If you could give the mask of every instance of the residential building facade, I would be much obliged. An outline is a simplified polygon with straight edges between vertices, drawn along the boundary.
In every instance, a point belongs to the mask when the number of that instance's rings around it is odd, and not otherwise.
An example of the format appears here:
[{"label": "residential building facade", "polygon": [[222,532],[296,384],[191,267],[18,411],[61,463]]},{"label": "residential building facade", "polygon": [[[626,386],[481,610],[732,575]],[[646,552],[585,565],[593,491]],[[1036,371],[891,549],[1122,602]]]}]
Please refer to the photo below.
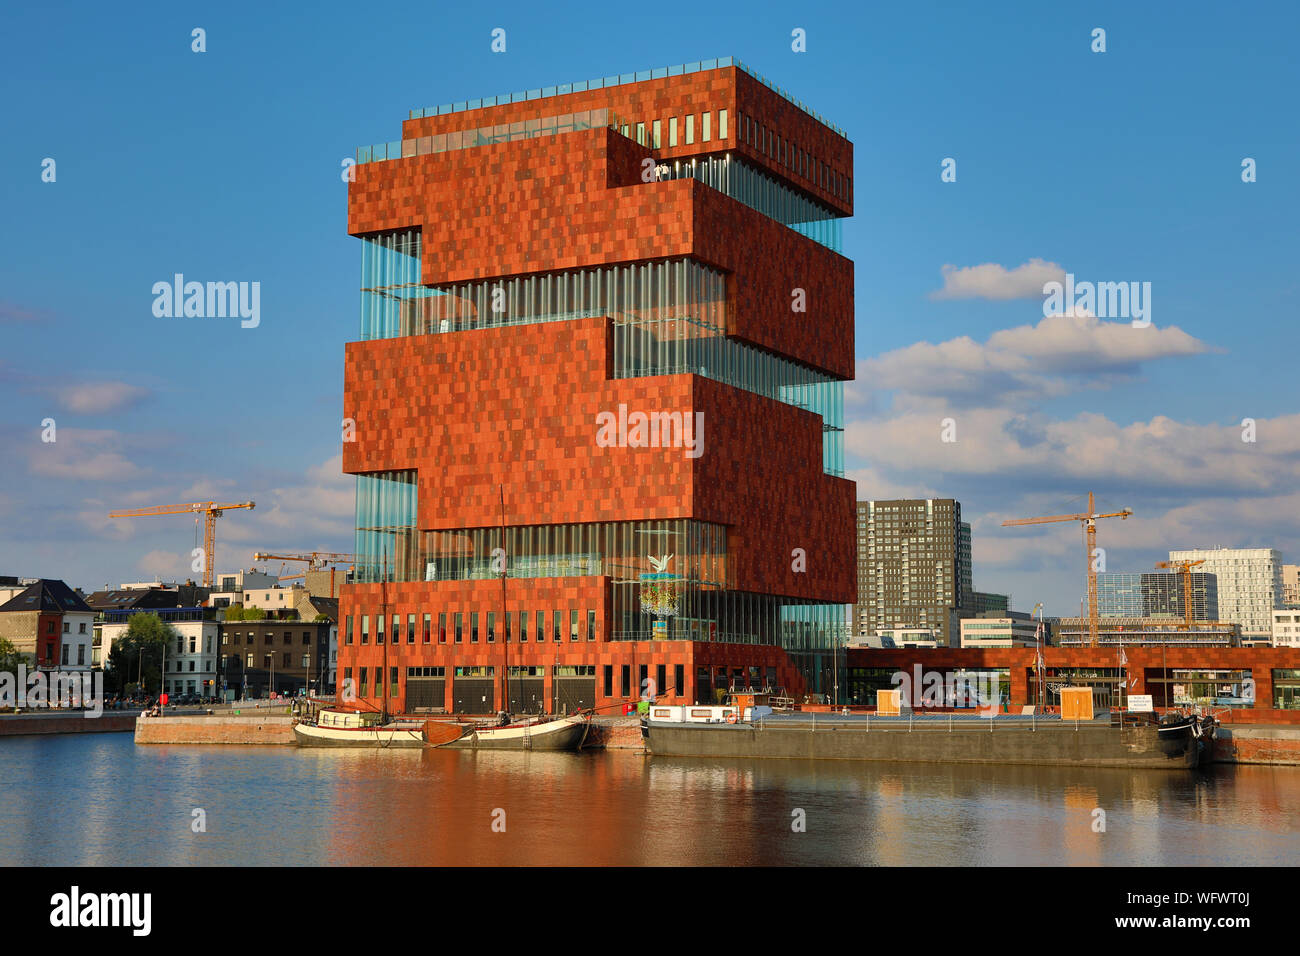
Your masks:
[{"label": "residential building facade", "polygon": [[943,645],[955,644],[958,638],[955,610],[962,607],[963,587],[970,594],[969,525],[961,521],[961,504],[953,499],[906,499],[857,502],[858,599],[855,616],[859,635],[871,635],[902,628],[933,629]]},{"label": "residential building facade", "polygon": [[1282,559],[1279,550],[1269,548],[1239,549],[1220,548],[1169,551],[1169,562],[1202,560],[1196,571],[1215,575],[1217,583],[1219,614],[1221,620],[1239,625],[1242,642],[1250,644],[1270,642],[1272,633],[1272,612],[1283,601]]},{"label": "residential building facade", "polygon": [[27,660],[28,665],[42,669],[89,670],[93,663],[94,612],[80,595],[60,579],[35,579],[12,593],[8,600],[0,605],[0,638],[8,639]]},{"label": "residential building facade", "polygon": [[220,623],[220,685],[228,699],[265,698],[273,691],[278,695],[329,693],[334,690],[330,675],[330,645],[335,626],[332,621],[312,621],[267,619],[259,621],[233,621]]}]

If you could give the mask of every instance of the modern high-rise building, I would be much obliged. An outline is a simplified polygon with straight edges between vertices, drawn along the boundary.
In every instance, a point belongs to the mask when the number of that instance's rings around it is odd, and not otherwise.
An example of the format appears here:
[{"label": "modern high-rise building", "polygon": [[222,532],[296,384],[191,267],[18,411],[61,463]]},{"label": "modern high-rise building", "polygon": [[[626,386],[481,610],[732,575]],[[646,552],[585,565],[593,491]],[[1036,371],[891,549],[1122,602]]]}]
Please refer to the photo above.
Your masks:
[{"label": "modern high-rise building", "polygon": [[1290,607],[1300,606],[1300,565],[1284,564],[1282,568],[1282,582],[1283,590],[1281,602],[1283,606]]},{"label": "modern high-rise building", "polygon": [[[1184,619],[1185,613],[1183,606],[1184,584],[1182,574],[1163,571],[1129,573],[1121,572],[1102,572],[1097,574],[1098,590],[1098,612],[1100,617],[1125,618],[1165,617]],[[1191,572],[1193,621],[1219,621],[1217,578],[1213,573]]]},{"label": "modern high-rise building", "polygon": [[349,233],[361,239],[361,329],[346,351],[344,471],[357,476],[355,583],[342,587],[338,682],[369,707],[470,712],[512,711],[616,707],[645,694],[680,702],[706,701],[735,684],[832,695],[845,657],[834,652],[855,594],[851,524],[855,489],[843,476],[842,386],[854,373],[853,264],[839,253],[840,223],[853,212],[852,143],[821,117],[728,58],[414,110],[397,141],[359,150],[349,194]]},{"label": "modern high-rise building", "polygon": [[1281,553],[1275,549],[1221,549],[1170,550],[1169,562],[1203,560],[1196,570],[1217,577],[1219,620],[1239,624],[1242,643],[1270,643],[1272,633],[1272,611],[1281,604],[1283,593]]},{"label": "modern high-rise building", "polygon": [[953,499],[904,499],[857,502],[858,598],[855,614],[859,636],[871,636],[898,628],[929,628],[942,637],[940,644],[957,644],[959,623],[952,611],[960,607],[964,586],[969,594],[969,526],[961,521],[961,504]]}]

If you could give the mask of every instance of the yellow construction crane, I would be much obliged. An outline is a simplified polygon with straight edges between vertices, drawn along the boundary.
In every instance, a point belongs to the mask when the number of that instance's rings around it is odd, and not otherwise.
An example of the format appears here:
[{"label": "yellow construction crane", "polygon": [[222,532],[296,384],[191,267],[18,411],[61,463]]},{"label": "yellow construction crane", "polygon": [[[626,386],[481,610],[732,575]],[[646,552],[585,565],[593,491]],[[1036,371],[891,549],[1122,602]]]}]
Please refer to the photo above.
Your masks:
[{"label": "yellow construction crane", "polygon": [[1205,563],[1205,558],[1193,561],[1159,562],[1155,564],[1156,568],[1173,570],[1182,576],[1184,614],[1185,622],[1183,626],[1190,630],[1194,622],[1192,599],[1192,581],[1190,569]]},{"label": "yellow construction crane", "polygon": [[276,553],[259,551],[254,554],[254,561],[262,561],[279,560],[283,562],[303,562],[307,564],[305,571],[296,574],[279,576],[279,580],[289,580],[305,576],[306,571],[322,570],[328,565],[332,565],[345,563],[350,564],[355,563],[355,555],[347,553],[316,551],[301,553]]},{"label": "yellow construction crane", "polygon": [[203,513],[205,517],[204,549],[205,555],[202,583],[204,587],[212,587],[214,572],[215,531],[215,520],[223,514],[225,510],[238,509],[252,509],[256,506],[252,500],[240,503],[220,503],[211,501],[110,512],[109,517],[116,518]]},{"label": "yellow construction crane", "polygon": [[1131,509],[1126,508],[1118,512],[1106,513],[1097,513],[1095,509],[1094,493],[1088,492],[1088,511],[1083,513],[1005,520],[1001,526],[1018,526],[1070,521],[1080,521],[1083,525],[1086,554],[1088,601],[1089,645],[1093,647],[1098,646],[1099,621],[1096,570],[1094,563],[1094,553],[1096,546],[1096,520],[1115,517],[1125,519],[1133,513]]}]

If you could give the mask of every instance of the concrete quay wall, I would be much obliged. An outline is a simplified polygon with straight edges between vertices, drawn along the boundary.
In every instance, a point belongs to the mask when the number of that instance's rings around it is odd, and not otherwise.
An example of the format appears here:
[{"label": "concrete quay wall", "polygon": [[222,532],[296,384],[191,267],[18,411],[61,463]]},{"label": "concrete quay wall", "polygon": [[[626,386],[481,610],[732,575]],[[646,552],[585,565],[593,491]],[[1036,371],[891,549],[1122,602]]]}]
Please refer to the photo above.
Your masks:
[{"label": "concrete quay wall", "polygon": [[42,735],[84,733],[123,732],[132,731],[138,712],[104,712],[98,717],[83,716],[82,712],[60,714],[55,713],[21,714],[0,715],[0,737],[9,736]]},{"label": "concrete quay wall", "polygon": [[1300,766],[1300,726],[1229,725],[1218,727],[1214,744],[1214,763],[1293,765]]},{"label": "concrete quay wall", "polygon": [[219,744],[242,745],[295,745],[295,739],[292,730],[293,717],[280,715],[257,715],[243,716],[222,715],[212,716],[140,717],[135,720],[135,744]]}]

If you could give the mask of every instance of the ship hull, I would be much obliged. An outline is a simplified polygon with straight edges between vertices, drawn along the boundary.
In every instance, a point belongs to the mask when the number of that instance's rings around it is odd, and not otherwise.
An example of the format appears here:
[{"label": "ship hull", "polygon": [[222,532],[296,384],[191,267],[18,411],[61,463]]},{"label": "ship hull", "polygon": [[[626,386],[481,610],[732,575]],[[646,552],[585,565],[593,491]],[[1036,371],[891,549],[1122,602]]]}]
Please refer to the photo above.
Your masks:
[{"label": "ship hull", "polygon": [[335,728],[317,726],[310,724],[300,723],[293,726],[295,738],[299,746],[319,748],[362,748],[389,749],[423,748],[427,745],[422,729],[418,726],[388,728],[384,727]]},{"label": "ship hull", "polygon": [[1161,730],[1154,725],[1112,726],[1106,721],[1075,722],[1049,721],[1008,723],[996,720],[924,721],[868,719],[815,721],[805,718],[730,724],[697,724],[650,720],[646,725],[647,748],[652,754],[673,756],[891,761],[978,764],[1017,764],[1186,770],[1198,766],[1202,748],[1191,726]]},{"label": "ship hull", "polygon": [[524,726],[482,727],[467,731],[462,737],[442,746],[451,749],[564,751],[575,751],[581,748],[589,728],[589,721],[584,718],[561,718],[543,723]]}]

